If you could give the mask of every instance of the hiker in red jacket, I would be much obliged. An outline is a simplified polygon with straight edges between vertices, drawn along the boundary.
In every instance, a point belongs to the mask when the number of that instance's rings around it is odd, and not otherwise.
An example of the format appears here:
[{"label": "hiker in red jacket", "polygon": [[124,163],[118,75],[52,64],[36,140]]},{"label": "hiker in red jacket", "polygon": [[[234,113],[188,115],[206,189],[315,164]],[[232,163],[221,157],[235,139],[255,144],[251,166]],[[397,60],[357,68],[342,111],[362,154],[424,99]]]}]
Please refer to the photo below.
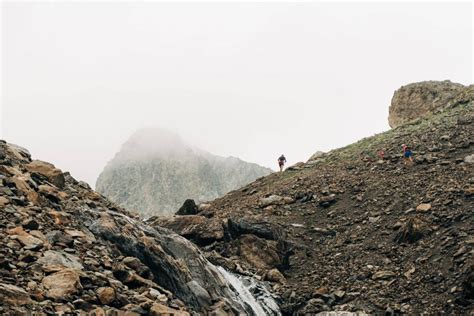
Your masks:
[{"label": "hiker in red jacket", "polygon": [[284,155],[282,154],[278,159],[278,163],[280,168],[280,172],[284,171],[283,170],[284,164],[286,163],[286,159]]}]

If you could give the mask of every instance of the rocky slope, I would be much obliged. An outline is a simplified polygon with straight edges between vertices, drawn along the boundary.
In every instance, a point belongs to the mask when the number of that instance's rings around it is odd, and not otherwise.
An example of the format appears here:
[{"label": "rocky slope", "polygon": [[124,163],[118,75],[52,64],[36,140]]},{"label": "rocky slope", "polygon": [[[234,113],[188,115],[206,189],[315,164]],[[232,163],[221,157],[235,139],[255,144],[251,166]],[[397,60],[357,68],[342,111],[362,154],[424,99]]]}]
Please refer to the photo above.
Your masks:
[{"label": "rocky slope", "polygon": [[429,81],[414,83],[403,86],[394,93],[389,110],[389,115],[388,119],[390,127],[393,128],[402,125],[415,119],[435,113],[449,107],[455,106],[459,104],[467,103],[474,95],[474,85],[466,86],[446,80],[447,81]]},{"label": "rocky slope", "polygon": [[221,196],[228,192],[251,182],[260,177],[271,173],[270,169],[266,168],[231,157],[225,158],[213,155],[188,145],[178,135],[159,129],[145,129],[137,132],[123,145],[120,151],[108,164],[98,178],[96,185],[96,190],[102,193],[116,203],[131,210],[136,210],[144,217],[155,215],[173,214],[185,200],[189,198],[199,201],[211,200]]},{"label": "rocky slope", "polygon": [[[256,275],[273,283],[273,291],[281,295],[283,312],[287,314],[310,315],[325,311],[341,310],[374,313],[441,313],[456,314],[473,312],[474,282],[473,254],[474,240],[473,204],[474,196],[473,150],[474,138],[474,103],[472,98],[467,102],[462,102],[444,111],[368,138],[346,147],[323,154],[289,168],[285,172],[271,174],[208,204],[199,205],[199,214],[166,218],[155,218],[150,220],[151,225],[163,225],[200,245],[210,260],[237,272]],[[414,165],[404,165],[401,155],[401,146],[404,142],[414,150]],[[378,156],[380,150],[384,150],[384,155]]]},{"label": "rocky slope", "polygon": [[[248,298],[254,299],[243,287],[229,284],[228,278],[234,278],[222,269],[218,269],[203,257],[197,247],[184,238],[166,229],[147,226],[124,210],[89,188],[86,183],[78,182],[70,175],[43,161],[32,160],[28,151],[20,147],[0,141],[0,315],[23,315],[33,312],[37,315],[46,315],[70,313],[76,315],[86,311],[96,315],[116,315],[120,311],[125,315],[227,315],[254,314],[254,308],[264,308],[264,304],[253,301],[253,308],[239,297],[243,292]],[[265,292],[261,286],[260,293]]]}]

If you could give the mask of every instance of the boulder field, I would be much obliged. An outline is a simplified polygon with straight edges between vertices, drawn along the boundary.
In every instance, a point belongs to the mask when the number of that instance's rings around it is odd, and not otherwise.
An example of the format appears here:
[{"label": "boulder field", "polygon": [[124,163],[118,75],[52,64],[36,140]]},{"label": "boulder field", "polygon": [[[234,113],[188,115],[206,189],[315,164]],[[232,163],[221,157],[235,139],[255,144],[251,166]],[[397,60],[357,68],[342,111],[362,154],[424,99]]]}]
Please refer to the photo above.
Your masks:
[{"label": "boulder field", "polygon": [[68,172],[64,173],[52,164],[38,160],[32,160],[27,150],[0,140],[0,315],[24,315],[33,312],[37,315],[61,314],[65,313],[99,315],[228,315],[253,314],[247,305],[243,303],[222,273],[204,257],[194,244],[169,230],[159,227],[152,228],[90,188],[86,183],[76,181]]}]

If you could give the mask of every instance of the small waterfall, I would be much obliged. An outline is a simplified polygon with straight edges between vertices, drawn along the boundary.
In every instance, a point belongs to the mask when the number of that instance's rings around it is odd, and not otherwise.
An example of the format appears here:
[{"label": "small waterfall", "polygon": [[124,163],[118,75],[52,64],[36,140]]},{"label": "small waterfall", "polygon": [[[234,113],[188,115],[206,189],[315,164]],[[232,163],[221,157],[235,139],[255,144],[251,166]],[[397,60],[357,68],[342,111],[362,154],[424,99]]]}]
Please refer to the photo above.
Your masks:
[{"label": "small waterfall", "polygon": [[[168,281],[169,291],[180,292],[182,300],[197,310],[209,307],[209,302],[212,298],[221,299],[237,314],[252,316],[282,316],[279,307],[274,297],[262,283],[251,277],[236,275],[219,266],[215,266],[207,260],[195,245],[183,237],[157,226],[153,228],[118,212],[108,210],[107,213],[120,219],[134,227],[139,228],[141,232],[146,232],[147,236],[152,236],[170,259],[171,263],[167,261],[152,261],[153,264],[170,273]],[[128,251],[126,255],[133,255],[140,259],[142,248],[136,246],[133,238],[127,239],[121,231],[109,231],[106,225],[104,234],[100,229],[100,224],[94,224],[89,227],[97,235],[101,236],[101,234],[114,241],[122,241],[121,246]],[[174,258],[181,259],[193,282],[184,283],[179,277],[180,270],[175,270]],[[149,251],[147,260],[153,260],[153,251]]]},{"label": "small waterfall", "polygon": [[246,307],[246,309],[252,312],[254,316],[282,316],[277,303],[270,292],[261,284],[252,278],[248,277],[238,276],[226,270],[222,267],[216,267],[229,284],[235,295],[234,299]]}]

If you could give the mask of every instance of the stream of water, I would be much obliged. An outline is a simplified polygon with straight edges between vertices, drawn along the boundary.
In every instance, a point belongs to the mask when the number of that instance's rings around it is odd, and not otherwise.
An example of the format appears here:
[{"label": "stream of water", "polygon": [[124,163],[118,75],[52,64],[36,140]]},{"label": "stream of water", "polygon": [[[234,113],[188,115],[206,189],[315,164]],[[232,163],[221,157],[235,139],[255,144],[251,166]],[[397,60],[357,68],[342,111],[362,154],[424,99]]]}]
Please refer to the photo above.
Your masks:
[{"label": "stream of water", "polygon": [[216,267],[230,285],[235,295],[234,299],[239,302],[256,316],[280,316],[281,314],[277,303],[271,293],[260,283],[251,277],[238,276],[228,271],[221,267]]}]

